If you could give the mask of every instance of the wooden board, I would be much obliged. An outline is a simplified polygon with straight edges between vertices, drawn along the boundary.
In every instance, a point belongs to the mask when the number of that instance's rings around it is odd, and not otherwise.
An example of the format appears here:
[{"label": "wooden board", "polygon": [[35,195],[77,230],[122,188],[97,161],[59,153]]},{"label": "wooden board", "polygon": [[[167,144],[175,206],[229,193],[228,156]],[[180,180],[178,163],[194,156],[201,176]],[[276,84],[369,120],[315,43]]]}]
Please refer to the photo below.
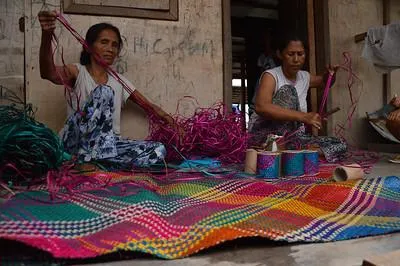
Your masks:
[{"label": "wooden board", "polygon": [[122,17],[133,17],[154,19],[167,20],[178,20],[178,0],[141,0],[129,1],[123,0],[113,1],[101,0],[103,1],[95,0],[63,0],[63,9],[64,13],[94,15],[102,15]]},{"label": "wooden board", "polygon": [[222,39],[223,45],[223,100],[227,107],[232,105],[232,93],[233,95],[232,88],[232,47],[231,24],[231,17],[230,6],[231,4],[229,0],[222,0],[222,25],[223,35]]},{"label": "wooden board", "polygon": [[[307,16],[308,38],[309,54],[308,58],[309,62],[309,69],[311,74],[316,75],[316,60],[315,43],[314,10],[314,0],[307,0]],[[317,89],[315,88],[310,88],[310,94],[311,106],[312,112],[318,112],[318,96]],[[312,131],[313,135],[318,135],[318,131],[317,129],[313,127]]]},{"label": "wooden board", "polygon": [[76,4],[93,5],[97,6],[120,7],[134,8],[149,9],[160,9],[165,10],[169,9],[170,5],[169,0],[73,0],[73,3]]}]

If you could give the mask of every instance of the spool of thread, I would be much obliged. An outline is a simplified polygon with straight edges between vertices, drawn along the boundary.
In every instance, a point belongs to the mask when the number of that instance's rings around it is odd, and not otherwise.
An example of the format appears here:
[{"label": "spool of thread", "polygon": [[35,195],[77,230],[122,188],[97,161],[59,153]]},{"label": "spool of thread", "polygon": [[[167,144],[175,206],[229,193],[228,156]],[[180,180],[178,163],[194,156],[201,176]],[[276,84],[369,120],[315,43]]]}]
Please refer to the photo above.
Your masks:
[{"label": "spool of thread", "polygon": [[282,152],[282,153],[283,175],[289,177],[299,176],[304,175],[304,154],[302,151],[292,150],[287,150]]},{"label": "spool of thread", "polygon": [[349,164],[351,165],[347,165],[341,166],[336,168],[333,174],[333,177],[336,182],[341,182],[349,180],[355,180],[364,178],[364,172],[362,167],[358,164]]},{"label": "spool of thread", "polygon": [[317,175],[319,172],[319,155],[318,151],[309,150],[305,150],[304,152],[303,150],[304,158],[304,174],[307,175]]},{"label": "spool of thread", "polygon": [[257,170],[257,151],[254,149],[248,149],[246,150],[245,165],[245,170],[244,168],[245,173],[252,174],[256,174]]},{"label": "spool of thread", "polygon": [[257,169],[258,177],[263,178],[268,178],[275,179],[280,177],[281,161],[281,155],[280,153],[272,152],[260,152],[257,156]]}]

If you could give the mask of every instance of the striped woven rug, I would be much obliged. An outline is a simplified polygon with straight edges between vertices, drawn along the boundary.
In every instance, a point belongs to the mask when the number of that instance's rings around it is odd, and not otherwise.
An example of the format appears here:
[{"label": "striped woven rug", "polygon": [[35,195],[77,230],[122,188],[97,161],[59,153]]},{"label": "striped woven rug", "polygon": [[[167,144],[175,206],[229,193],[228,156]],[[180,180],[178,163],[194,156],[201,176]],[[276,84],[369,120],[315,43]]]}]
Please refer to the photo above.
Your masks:
[{"label": "striped woven rug", "polygon": [[330,179],[332,168],[323,168],[319,176],[269,182],[258,179],[228,176],[204,177],[199,174],[191,174],[190,178],[181,178],[178,173],[170,173],[167,177],[157,178],[147,175],[132,175],[124,173],[95,173],[99,176],[111,180],[107,187],[99,187],[77,193],[58,193],[56,198],[50,200],[46,188],[21,193],[0,205],[0,238],[18,241],[51,253],[56,258],[90,258],[123,250],[145,252],[162,258],[173,259],[185,257],[222,242],[238,238],[258,236],[278,241],[299,242],[322,242],[342,240],[389,233],[400,230],[400,178],[396,176],[338,183]]}]

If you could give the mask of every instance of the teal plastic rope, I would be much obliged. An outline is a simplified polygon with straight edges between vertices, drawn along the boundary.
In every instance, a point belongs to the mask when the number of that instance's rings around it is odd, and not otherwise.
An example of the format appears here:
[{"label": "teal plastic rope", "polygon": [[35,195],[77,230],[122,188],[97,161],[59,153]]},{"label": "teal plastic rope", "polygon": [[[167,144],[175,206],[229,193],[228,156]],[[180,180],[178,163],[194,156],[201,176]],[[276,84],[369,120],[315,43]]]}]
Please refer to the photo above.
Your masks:
[{"label": "teal plastic rope", "polygon": [[34,112],[31,105],[15,104],[0,106],[0,180],[9,185],[25,185],[36,179],[41,178],[46,174],[48,170],[55,169],[60,167],[64,159],[70,159],[68,155],[64,153],[62,142],[56,134],[42,123],[36,121],[33,117]]}]

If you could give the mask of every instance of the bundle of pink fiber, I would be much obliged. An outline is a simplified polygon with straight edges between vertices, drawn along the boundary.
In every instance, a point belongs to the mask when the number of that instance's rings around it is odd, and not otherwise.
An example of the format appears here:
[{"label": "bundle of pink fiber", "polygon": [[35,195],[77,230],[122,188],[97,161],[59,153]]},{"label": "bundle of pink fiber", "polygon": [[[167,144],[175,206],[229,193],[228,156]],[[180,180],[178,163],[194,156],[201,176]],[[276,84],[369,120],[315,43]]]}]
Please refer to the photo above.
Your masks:
[{"label": "bundle of pink fiber", "polygon": [[171,161],[197,157],[211,157],[216,158],[224,163],[236,163],[243,162],[247,145],[248,133],[242,129],[242,116],[238,114],[228,112],[222,103],[218,103],[209,108],[197,108],[192,117],[184,117],[177,112],[174,116],[174,124],[160,123],[159,119],[155,116],[150,116],[150,131],[148,140],[157,141],[161,142],[167,146],[167,160]]}]

